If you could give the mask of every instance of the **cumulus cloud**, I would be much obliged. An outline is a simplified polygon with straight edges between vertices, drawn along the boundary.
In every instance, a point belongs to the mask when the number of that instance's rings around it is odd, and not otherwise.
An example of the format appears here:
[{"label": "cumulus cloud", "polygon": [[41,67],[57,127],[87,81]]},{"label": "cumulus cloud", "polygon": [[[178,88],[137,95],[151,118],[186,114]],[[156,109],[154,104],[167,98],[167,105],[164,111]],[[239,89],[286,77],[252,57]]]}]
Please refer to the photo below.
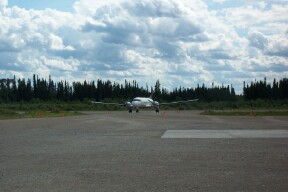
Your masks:
[{"label": "cumulus cloud", "polygon": [[[241,6],[243,7],[229,8],[224,10],[225,18],[227,20],[233,25],[236,27],[242,28],[253,27],[259,25],[264,25],[268,23],[286,22],[287,24],[287,17],[288,5],[270,4],[271,8],[267,9],[263,9],[264,5],[260,3],[260,4]],[[265,6],[266,8],[266,3]]]},{"label": "cumulus cloud", "polygon": [[249,41],[251,46],[255,47],[263,51],[264,54],[266,54],[270,55],[288,57],[288,40],[285,36],[277,35],[266,36],[260,32],[256,31],[251,31],[253,32],[249,32],[248,37]]},{"label": "cumulus cloud", "polygon": [[0,0],[0,10],[4,8],[8,5],[8,0]]},{"label": "cumulus cloud", "polygon": [[50,49],[53,50],[64,50],[71,51],[76,50],[71,46],[65,46],[63,43],[62,37],[61,39],[59,36],[52,34],[49,35],[50,45]]},{"label": "cumulus cloud", "polygon": [[219,3],[223,3],[227,0],[211,0],[214,2]]},{"label": "cumulus cloud", "polygon": [[[241,6],[221,9],[216,12],[212,10],[201,0],[158,0],[154,1],[146,0],[141,1],[127,0],[80,0],[74,3],[74,13],[68,13],[50,9],[40,10],[32,10],[22,9],[16,6],[11,8],[7,7],[8,0],[0,0],[0,54],[1,58],[0,72],[30,75],[35,72],[40,75],[49,73],[57,78],[72,79],[91,78],[91,80],[99,78],[117,80],[132,79],[152,85],[159,78],[162,85],[170,88],[178,86],[194,86],[198,83],[238,83],[257,74],[257,66],[262,69],[260,75],[266,72],[275,74],[282,67],[287,66],[288,45],[287,40],[287,5],[275,2],[257,1]],[[221,5],[225,5],[229,1],[221,0],[213,0]]]},{"label": "cumulus cloud", "polygon": [[[102,35],[101,43],[101,48],[105,42],[105,46],[111,46],[111,44],[120,44],[122,49],[116,50],[112,48],[112,52],[117,51],[112,55],[115,55],[118,61],[122,61],[123,49],[129,50],[133,50],[140,53],[145,57],[161,58],[163,62],[176,63],[187,62],[187,57],[182,57],[183,53],[189,53],[188,57],[192,55],[202,55],[209,58],[220,59],[232,59],[236,56],[234,52],[231,53],[231,49],[238,40],[234,38],[235,32],[232,28],[227,28],[222,22],[209,13],[206,6],[200,1],[195,1],[191,4],[185,1],[181,2],[165,0],[153,2],[149,1],[134,2],[130,1],[121,2],[122,4],[117,3],[111,4],[106,4],[97,8],[92,14],[93,19],[86,23],[82,29],[85,32],[91,32],[96,35]],[[137,61],[131,62],[125,58],[123,59],[132,65],[137,66]],[[229,34],[225,34],[226,30]],[[163,65],[162,70],[165,70]]]},{"label": "cumulus cloud", "polygon": [[248,34],[248,39],[250,43],[250,45],[259,49],[263,50],[267,47],[268,43],[268,40],[266,36],[265,38],[265,35],[257,31],[253,31]]}]

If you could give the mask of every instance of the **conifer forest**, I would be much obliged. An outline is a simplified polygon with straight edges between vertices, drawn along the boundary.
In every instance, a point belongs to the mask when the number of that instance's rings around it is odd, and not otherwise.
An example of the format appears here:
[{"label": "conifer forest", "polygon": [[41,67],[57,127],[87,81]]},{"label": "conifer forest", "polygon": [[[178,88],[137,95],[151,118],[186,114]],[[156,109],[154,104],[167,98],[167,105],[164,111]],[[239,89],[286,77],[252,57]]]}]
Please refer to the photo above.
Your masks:
[{"label": "conifer forest", "polygon": [[228,85],[214,86],[214,82],[210,88],[203,84],[192,88],[177,87],[170,91],[164,88],[161,88],[160,80],[157,80],[154,86],[148,87],[140,87],[136,81],[129,82],[125,80],[124,84],[120,84],[117,82],[112,82],[109,80],[104,81],[99,79],[96,81],[86,82],[75,82],[69,83],[66,81],[55,82],[49,75],[49,79],[40,78],[34,74],[32,79],[11,79],[1,79],[0,92],[0,102],[4,103],[8,102],[10,103],[22,101],[28,102],[32,100],[49,101],[53,101],[57,100],[62,101],[82,101],[86,99],[97,101],[109,100],[118,101],[125,99],[130,100],[137,96],[149,97],[153,92],[153,98],[162,101],[170,101],[191,99],[198,98],[199,100],[208,102],[215,101],[235,101],[240,97],[246,100],[266,99],[271,100],[283,100],[288,99],[288,78],[283,78],[278,81],[274,79],[273,83],[268,83],[264,77],[264,80],[250,82],[243,82],[243,94],[237,96],[232,85]]}]

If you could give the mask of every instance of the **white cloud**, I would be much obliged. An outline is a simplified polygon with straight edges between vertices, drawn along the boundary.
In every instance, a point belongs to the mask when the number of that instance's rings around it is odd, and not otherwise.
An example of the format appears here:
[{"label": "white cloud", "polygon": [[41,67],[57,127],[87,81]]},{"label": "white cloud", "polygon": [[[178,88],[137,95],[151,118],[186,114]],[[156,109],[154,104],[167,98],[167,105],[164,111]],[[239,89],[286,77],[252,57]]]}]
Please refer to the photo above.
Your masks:
[{"label": "white cloud", "polygon": [[253,27],[253,26],[267,23],[282,22],[287,22],[288,18],[287,11],[288,13],[288,5],[280,5],[274,4],[276,5],[271,5],[271,9],[260,9],[252,5],[240,7],[233,8],[229,8],[224,10],[223,11],[225,15],[225,19],[230,22],[230,24],[234,25],[235,27],[244,28]]},{"label": "white cloud", "polygon": [[8,0],[0,0],[0,10],[4,8],[8,5]]},{"label": "white cloud", "polygon": [[223,3],[227,0],[211,0],[214,2],[219,3]]},{"label": "white cloud", "polygon": [[263,50],[267,47],[268,43],[268,40],[266,36],[265,38],[265,35],[257,31],[251,31],[250,33],[249,31],[248,38],[250,42],[250,45],[259,49]]},{"label": "white cloud", "polygon": [[50,49],[53,50],[64,50],[71,51],[76,50],[71,46],[66,46],[63,44],[63,40],[60,37],[53,34],[51,34],[49,35],[50,45]]},{"label": "white cloud", "polygon": [[78,70],[78,67],[80,64],[78,60],[70,58],[68,59],[63,60],[62,58],[48,58],[44,56],[41,56],[40,58],[40,62],[51,69],[56,69],[66,71],[74,71]]},{"label": "white cloud", "polygon": [[[171,88],[178,86],[193,86],[204,83],[209,84],[213,82],[224,83],[239,82],[241,78],[253,77],[257,72],[257,66],[261,66],[261,73],[274,74],[282,67],[287,65],[287,54],[288,50],[287,35],[287,14],[288,6],[283,3],[260,1],[254,1],[241,7],[226,8],[218,11],[212,10],[201,0],[158,0],[154,1],[146,0],[141,1],[127,0],[79,0],[74,5],[75,13],[66,13],[51,9],[41,10],[27,10],[16,7],[8,8],[7,1],[0,0],[0,52],[1,60],[0,71],[5,71],[9,74],[29,74],[36,73],[40,75],[49,73],[53,76],[62,77],[66,75],[68,79],[95,78],[111,79],[115,80],[132,79],[145,83],[153,83],[159,78],[162,85]],[[230,2],[223,0],[213,0],[223,6]]]},{"label": "white cloud", "polygon": [[267,3],[263,1],[262,1],[258,3],[259,8],[261,9],[265,9],[267,5]]},{"label": "white cloud", "polygon": [[274,35],[266,36],[260,32],[256,31],[251,31],[250,33],[249,31],[248,37],[251,46],[252,46],[264,51],[263,52],[264,54],[281,56],[286,57],[288,57],[288,41],[287,37],[279,35]]}]

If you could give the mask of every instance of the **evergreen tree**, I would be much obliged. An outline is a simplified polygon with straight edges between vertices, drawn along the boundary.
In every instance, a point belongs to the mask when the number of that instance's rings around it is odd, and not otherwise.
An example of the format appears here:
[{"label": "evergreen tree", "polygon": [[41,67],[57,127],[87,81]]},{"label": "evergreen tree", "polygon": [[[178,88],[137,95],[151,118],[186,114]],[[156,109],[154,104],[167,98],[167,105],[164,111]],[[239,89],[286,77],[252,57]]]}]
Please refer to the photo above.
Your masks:
[{"label": "evergreen tree", "polygon": [[156,81],[154,92],[154,97],[157,99],[162,99],[161,96],[161,90],[160,86],[161,86],[159,79]]}]

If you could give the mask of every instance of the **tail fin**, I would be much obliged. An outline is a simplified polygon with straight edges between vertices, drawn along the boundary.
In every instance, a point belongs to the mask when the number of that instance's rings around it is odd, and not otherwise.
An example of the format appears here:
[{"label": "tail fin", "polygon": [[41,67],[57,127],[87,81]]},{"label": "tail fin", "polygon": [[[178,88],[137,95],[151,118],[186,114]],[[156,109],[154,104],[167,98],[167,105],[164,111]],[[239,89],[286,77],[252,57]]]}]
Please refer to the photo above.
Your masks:
[{"label": "tail fin", "polygon": [[152,99],[153,99],[154,92],[153,90],[149,98]]}]

